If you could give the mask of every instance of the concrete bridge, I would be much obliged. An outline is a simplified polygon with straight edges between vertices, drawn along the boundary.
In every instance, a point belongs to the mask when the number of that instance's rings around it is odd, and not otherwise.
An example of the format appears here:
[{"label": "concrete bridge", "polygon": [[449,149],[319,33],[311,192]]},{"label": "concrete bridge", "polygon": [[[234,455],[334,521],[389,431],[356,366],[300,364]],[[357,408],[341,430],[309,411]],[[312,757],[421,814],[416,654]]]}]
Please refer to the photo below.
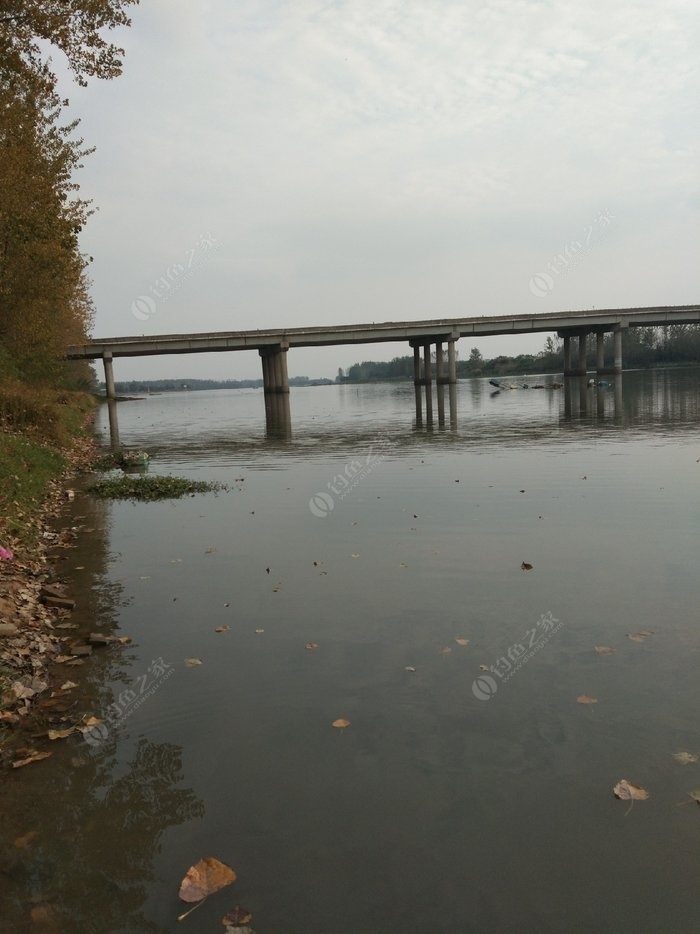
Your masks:
[{"label": "concrete bridge", "polygon": [[[564,341],[564,375],[585,375],[588,367],[586,356],[587,335],[597,334],[595,367],[598,374],[622,372],[622,332],[630,326],[661,326],[675,324],[700,323],[700,305],[682,305],[557,312],[528,315],[512,315],[329,326],[105,338],[95,339],[86,344],[68,347],[68,359],[103,359],[107,397],[115,398],[113,359],[117,357],[251,350],[256,350],[261,358],[265,397],[289,392],[286,356],[289,348],[407,341],[414,350],[414,381],[417,393],[423,385],[428,396],[433,379],[430,346],[435,345],[435,382],[439,384],[456,384],[456,364],[455,343],[459,338],[542,332],[556,332]],[[614,333],[614,360],[606,367],[603,341],[605,332]],[[572,337],[578,340],[576,365],[572,367],[571,348]],[[443,347],[447,344],[447,367],[445,371]]]}]

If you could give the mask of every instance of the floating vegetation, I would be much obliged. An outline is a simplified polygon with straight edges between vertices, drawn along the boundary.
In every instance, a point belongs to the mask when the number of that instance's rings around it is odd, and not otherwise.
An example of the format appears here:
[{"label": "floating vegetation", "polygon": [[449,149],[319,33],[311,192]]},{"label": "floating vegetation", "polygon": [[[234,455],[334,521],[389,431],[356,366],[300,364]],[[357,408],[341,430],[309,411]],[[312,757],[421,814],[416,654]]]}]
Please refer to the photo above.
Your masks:
[{"label": "floating vegetation", "polygon": [[141,501],[152,501],[164,499],[180,498],[187,495],[221,490],[226,489],[224,485],[210,482],[190,480],[185,478],[169,476],[144,476],[134,477],[126,476],[110,478],[99,481],[90,488],[90,492],[103,499],[129,499]]}]

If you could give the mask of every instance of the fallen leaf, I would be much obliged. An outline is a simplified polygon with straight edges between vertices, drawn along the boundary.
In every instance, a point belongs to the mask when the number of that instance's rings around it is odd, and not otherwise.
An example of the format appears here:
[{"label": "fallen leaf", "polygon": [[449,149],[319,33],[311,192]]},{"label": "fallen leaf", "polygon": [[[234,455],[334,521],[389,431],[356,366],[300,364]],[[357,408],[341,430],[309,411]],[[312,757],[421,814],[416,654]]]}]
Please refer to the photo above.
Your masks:
[{"label": "fallen leaf", "polygon": [[687,765],[698,761],[698,756],[685,751],[684,751],[673,754],[673,758],[681,765]]},{"label": "fallen leaf", "polygon": [[57,663],[64,663],[72,660],[73,656],[69,655],[59,655],[53,660]]},{"label": "fallen leaf", "polygon": [[358,558],[361,556],[358,554],[352,553],[351,556],[353,558]]},{"label": "fallen leaf", "polygon": [[227,624],[223,625],[215,628],[215,632],[219,633],[229,631],[231,627]]},{"label": "fallen leaf", "polygon": [[461,646],[465,646],[469,645],[470,640],[462,637],[455,637],[455,643],[456,643]]},{"label": "fallen leaf", "polygon": [[416,672],[416,668],[412,666],[405,666],[405,670],[409,672]]},{"label": "fallen leaf", "polygon": [[600,655],[609,655],[614,654],[616,650],[612,647],[608,646],[594,646],[595,652]]},{"label": "fallen leaf", "polygon": [[533,569],[533,565],[526,562],[522,562],[521,566],[521,570],[528,571]]},{"label": "fallen leaf", "polygon": [[265,630],[262,628],[256,628],[255,631],[255,633],[260,634],[264,633]]},{"label": "fallen leaf", "polygon": [[480,665],[479,668],[482,671],[486,671],[490,670],[488,666],[482,665]]},{"label": "fallen leaf", "polygon": [[182,881],[179,891],[179,898],[186,902],[198,902],[224,887],[234,882],[237,877],[235,871],[215,858],[209,857],[201,860],[195,865],[190,867]]},{"label": "fallen leaf", "polygon": [[0,711],[0,722],[4,721],[7,722],[18,722],[19,718],[17,714],[11,711]]},{"label": "fallen leaf", "polygon": [[83,720],[82,724],[77,726],[76,728],[79,732],[84,733],[90,731],[93,727],[98,726],[103,724],[102,720],[93,716],[91,716]]},{"label": "fallen leaf", "polygon": [[577,703],[582,704],[594,704],[598,702],[597,698],[584,694],[577,697]]},{"label": "fallen leaf", "polygon": [[642,630],[636,633],[627,633],[627,638],[635,642],[642,642],[646,640],[649,636],[653,635],[653,631]]},{"label": "fallen leaf", "polygon": [[210,547],[205,550],[205,554],[212,554],[216,552],[216,548],[214,547]]},{"label": "fallen leaf", "polygon": [[350,721],[344,718],[340,718],[333,721],[331,725],[338,729],[344,729],[350,726]]},{"label": "fallen leaf", "polygon": [[306,650],[314,650],[318,648],[319,647],[317,643],[313,642],[310,642],[305,645]]},{"label": "fallen leaf", "polygon": [[12,763],[12,768],[19,768],[25,766],[34,762],[43,760],[51,756],[52,752],[48,751],[40,752],[36,751],[32,751],[30,755],[23,759],[17,760]]},{"label": "fallen leaf", "polygon": [[77,684],[69,680],[65,682],[65,683],[61,685],[61,690],[69,690],[78,686]]},{"label": "fallen leaf", "polygon": [[452,653],[452,648],[446,646],[440,649],[440,654],[446,656]]},{"label": "fallen leaf", "polygon": [[690,797],[694,800],[700,805],[700,788],[698,788],[688,793]]},{"label": "fallen leaf", "polygon": [[198,666],[203,664],[201,659],[194,657],[190,658],[186,658],[184,661],[187,667],[193,667]]},{"label": "fallen leaf", "polygon": [[64,739],[71,735],[75,732],[75,727],[71,727],[63,730],[53,730],[49,729],[47,735],[50,740]]}]

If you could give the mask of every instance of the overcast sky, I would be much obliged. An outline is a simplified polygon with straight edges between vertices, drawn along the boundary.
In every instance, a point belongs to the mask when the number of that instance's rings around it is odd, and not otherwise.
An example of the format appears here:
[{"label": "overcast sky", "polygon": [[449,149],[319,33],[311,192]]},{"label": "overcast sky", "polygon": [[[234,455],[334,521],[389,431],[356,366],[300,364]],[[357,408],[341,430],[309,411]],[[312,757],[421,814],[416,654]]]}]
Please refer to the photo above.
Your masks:
[{"label": "overcast sky", "polygon": [[[63,81],[86,142],[98,146],[78,178],[84,193],[100,207],[83,235],[83,249],[95,258],[91,268],[97,313],[95,336],[172,333],[698,302],[699,24],[697,4],[680,0],[533,2],[525,0],[350,0],[144,0],[117,41],[126,47],[124,74],[112,82],[92,81],[86,90]],[[117,360],[116,379],[169,376],[258,377],[258,355],[245,353]],[[385,359],[410,351],[404,344],[290,351],[289,374],[330,375],[360,359]],[[483,355],[538,351],[546,335],[479,340]],[[474,341],[460,341],[460,356],[467,356]]]}]

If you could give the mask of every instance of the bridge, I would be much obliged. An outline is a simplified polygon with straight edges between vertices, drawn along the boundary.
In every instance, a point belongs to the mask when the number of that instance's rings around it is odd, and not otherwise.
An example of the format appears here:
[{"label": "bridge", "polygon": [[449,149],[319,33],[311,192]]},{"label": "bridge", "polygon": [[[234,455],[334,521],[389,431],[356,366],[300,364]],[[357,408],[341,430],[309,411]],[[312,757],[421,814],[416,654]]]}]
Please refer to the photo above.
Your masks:
[{"label": "bridge", "polygon": [[[115,398],[113,358],[151,355],[256,350],[261,358],[265,397],[289,392],[287,354],[289,348],[407,341],[414,350],[414,382],[417,392],[422,385],[428,394],[432,383],[431,345],[435,345],[435,380],[438,385],[456,383],[456,365],[455,342],[462,337],[477,337],[545,332],[556,332],[564,341],[564,375],[586,375],[588,367],[586,347],[588,334],[596,333],[596,373],[601,374],[622,372],[622,332],[629,327],[700,323],[700,305],[680,305],[573,311],[524,315],[485,316],[430,320],[201,333],[97,338],[85,344],[69,347],[66,356],[70,359],[103,359],[107,397]],[[607,331],[614,333],[614,360],[606,367],[604,355],[604,335]],[[576,365],[572,367],[571,340],[578,339]],[[447,368],[445,372],[443,348],[447,344]]]}]

